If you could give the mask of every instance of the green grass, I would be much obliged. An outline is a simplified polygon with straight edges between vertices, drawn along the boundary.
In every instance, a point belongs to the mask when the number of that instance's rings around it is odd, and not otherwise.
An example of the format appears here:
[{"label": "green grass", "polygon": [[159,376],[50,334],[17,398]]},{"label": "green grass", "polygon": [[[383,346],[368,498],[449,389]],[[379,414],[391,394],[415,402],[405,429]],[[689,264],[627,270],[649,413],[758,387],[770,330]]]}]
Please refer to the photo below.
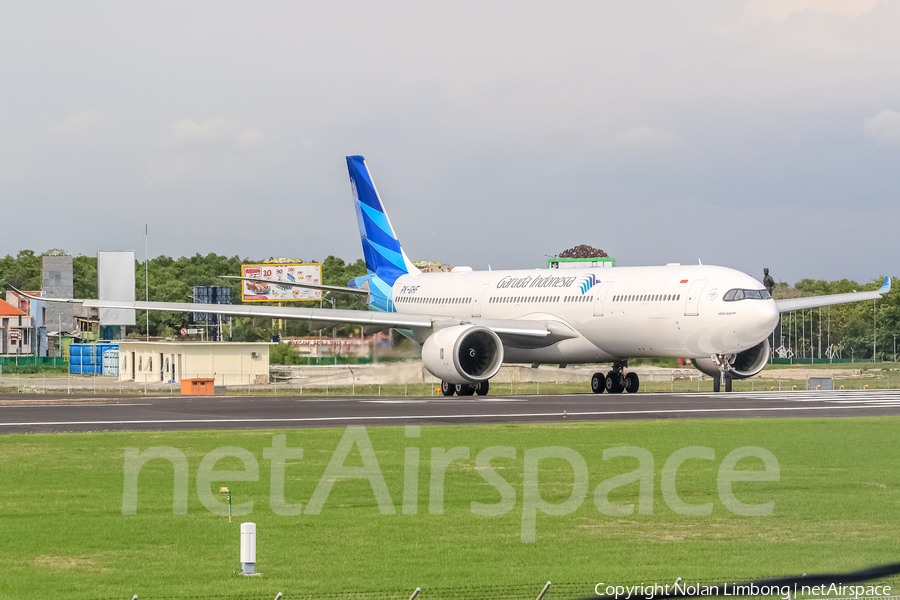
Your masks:
[{"label": "green grass", "polygon": [[[545,581],[583,583],[576,595],[592,595],[595,582],[672,582],[675,578],[736,580],[753,576],[841,570],[895,561],[900,553],[900,444],[900,418],[685,420],[524,425],[422,426],[420,438],[406,438],[402,427],[376,427],[367,430],[398,514],[381,515],[367,480],[338,481],[319,515],[277,516],[269,506],[270,462],[262,457],[275,433],[286,433],[288,447],[303,447],[304,459],[287,463],[286,500],[307,504],[345,430],[340,429],[228,432],[37,434],[0,436],[0,598],[131,598],[238,595],[304,597],[363,590],[398,590],[397,598],[417,587],[429,588],[474,585],[531,586],[537,592]],[[590,476],[587,498],[572,515],[554,517],[538,513],[535,544],[521,543],[523,460],[525,450],[549,446],[571,447],[585,458]],[[254,501],[253,515],[229,520],[204,509],[196,493],[196,473],[202,457],[222,445],[246,448],[259,462],[258,482],[213,482],[212,491],[231,484],[236,503]],[[604,479],[635,469],[636,459],[601,460],[604,448],[639,446],[652,452],[655,463],[653,514],[612,517],[599,512],[592,501],[594,488]],[[774,453],[781,467],[780,481],[735,483],[736,497],[747,503],[776,502],[771,517],[740,517],[725,508],[717,492],[716,475],[723,456],[741,446],[760,446]],[[173,467],[163,460],[147,462],[140,474],[136,515],[122,515],[124,448],[170,446],[183,452],[189,461],[188,514],[172,515]],[[712,515],[688,518],[667,507],[660,490],[660,473],[668,456],[687,445],[713,447],[716,460],[688,460],[678,473],[678,490],[687,503],[713,502]],[[473,515],[470,502],[496,503],[501,495],[476,472],[474,456],[488,446],[516,447],[517,459],[496,459],[492,464],[516,491],[516,507],[499,517]],[[470,447],[470,459],[453,462],[447,470],[443,515],[429,514],[430,448]],[[563,502],[572,491],[572,470],[559,458],[540,462],[540,492],[547,502]],[[240,521],[258,523],[258,578],[236,577]],[[417,515],[402,514],[404,448],[421,448]],[[610,497],[616,504],[636,503],[637,482],[618,488]],[[237,458],[219,461],[217,470],[240,470]],[[353,449],[346,465],[362,465],[359,453]],[[740,467],[761,468],[750,459]]]}]

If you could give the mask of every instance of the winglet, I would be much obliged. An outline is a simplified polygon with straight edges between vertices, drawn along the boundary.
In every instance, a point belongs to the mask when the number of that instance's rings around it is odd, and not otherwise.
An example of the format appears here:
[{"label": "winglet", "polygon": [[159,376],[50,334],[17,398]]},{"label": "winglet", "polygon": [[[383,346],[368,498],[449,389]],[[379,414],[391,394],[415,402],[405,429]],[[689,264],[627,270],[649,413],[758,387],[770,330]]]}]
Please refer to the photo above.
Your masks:
[{"label": "winglet", "polygon": [[26,293],[20,290],[11,284],[7,283],[5,287],[13,291],[19,295],[30,299],[37,300],[42,300],[44,299]]},{"label": "winglet", "polygon": [[4,286],[12,290],[21,296],[34,300],[41,301],[46,301],[66,303],[81,303],[85,301],[80,299],[60,298],[38,297],[22,291],[8,283]]},{"label": "winglet", "polygon": [[882,286],[878,291],[879,293],[884,294],[890,291],[891,289],[891,278],[888,276],[886,276],[884,282]]}]

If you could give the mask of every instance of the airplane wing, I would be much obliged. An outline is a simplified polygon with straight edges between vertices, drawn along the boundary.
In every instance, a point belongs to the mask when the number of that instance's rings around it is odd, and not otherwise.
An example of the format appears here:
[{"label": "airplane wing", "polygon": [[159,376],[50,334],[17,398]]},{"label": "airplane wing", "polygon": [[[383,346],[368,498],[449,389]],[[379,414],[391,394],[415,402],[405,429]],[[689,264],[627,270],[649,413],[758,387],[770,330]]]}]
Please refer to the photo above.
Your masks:
[{"label": "airplane wing", "polygon": [[875,291],[838,294],[778,300],[775,302],[780,312],[785,312],[802,309],[813,308],[860,301],[870,299],[875,300],[879,299],[891,289],[891,282],[890,277],[886,277],[881,288]]},{"label": "airplane wing", "polygon": [[272,280],[249,277],[235,276],[219,276],[219,278],[236,279],[247,281],[277,285],[306,288],[310,289],[335,292],[355,294],[365,296],[369,295],[369,289],[363,289],[307,283],[303,282],[289,282],[277,280]]},{"label": "airplane wing", "polygon": [[435,330],[456,325],[469,324],[483,325],[493,330],[503,339],[516,340],[531,339],[540,344],[577,337],[577,333],[563,323],[552,321],[450,317],[442,315],[414,314],[357,310],[249,305],[205,304],[170,302],[119,301],[84,299],[40,298],[27,294],[8,285],[12,289],[23,296],[44,301],[82,304],[86,307],[183,312],[199,312],[232,316],[300,319],[329,325],[340,323],[359,324],[371,331],[383,330],[390,328],[409,329],[418,333],[423,340]]}]

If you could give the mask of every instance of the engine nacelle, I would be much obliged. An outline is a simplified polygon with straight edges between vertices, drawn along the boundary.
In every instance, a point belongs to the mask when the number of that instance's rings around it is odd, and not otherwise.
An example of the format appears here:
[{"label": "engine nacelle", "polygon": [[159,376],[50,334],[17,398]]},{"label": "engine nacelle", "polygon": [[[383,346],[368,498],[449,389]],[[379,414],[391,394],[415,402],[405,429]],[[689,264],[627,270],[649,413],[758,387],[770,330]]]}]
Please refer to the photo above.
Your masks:
[{"label": "engine nacelle", "polygon": [[[745,379],[756,375],[762,371],[770,357],[770,345],[767,338],[758,345],[737,354],[725,355],[731,367],[728,372],[736,379]],[[715,378],[719,377],[719,370],[710,357],[706,358],[692,359],[692,363],[703,373]]]},{"label": "engine nacelle", "polygon": [[426,339],[422,349],[422,359],[427,370],[436,377],[451,384],[470,384],[491,379],[499,370],[503,361],[503,345],[496,333],[486,327],[477,325],[459,325],[439,330]]}]

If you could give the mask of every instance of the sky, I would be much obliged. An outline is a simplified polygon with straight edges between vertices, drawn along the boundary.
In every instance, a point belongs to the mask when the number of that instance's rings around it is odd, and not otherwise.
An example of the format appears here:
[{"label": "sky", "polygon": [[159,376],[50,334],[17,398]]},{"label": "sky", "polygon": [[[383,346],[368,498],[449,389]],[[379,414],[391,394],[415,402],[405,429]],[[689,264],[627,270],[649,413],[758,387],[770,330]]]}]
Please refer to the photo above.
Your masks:
[{"label": "sky", "polygon": [[319,261],[332,254],[351,261],[362,255],[344,156],[364,155],[397,234],[409,257],[493,269],[545,267],[547,257],[580,243],[605,249],[622,266],[701,262],[737,268],[759,278],[767,266],[777,281],[853,279],[864,283],[884,275],[900,276],[897,237],[900,207],[900,0],[590,1],[226,2],[0,2],[0,255],[61,248],[77,255],[132,248],[143,259],[146,223],[150,256],[218,253],[256,259],[276,256]]}]

